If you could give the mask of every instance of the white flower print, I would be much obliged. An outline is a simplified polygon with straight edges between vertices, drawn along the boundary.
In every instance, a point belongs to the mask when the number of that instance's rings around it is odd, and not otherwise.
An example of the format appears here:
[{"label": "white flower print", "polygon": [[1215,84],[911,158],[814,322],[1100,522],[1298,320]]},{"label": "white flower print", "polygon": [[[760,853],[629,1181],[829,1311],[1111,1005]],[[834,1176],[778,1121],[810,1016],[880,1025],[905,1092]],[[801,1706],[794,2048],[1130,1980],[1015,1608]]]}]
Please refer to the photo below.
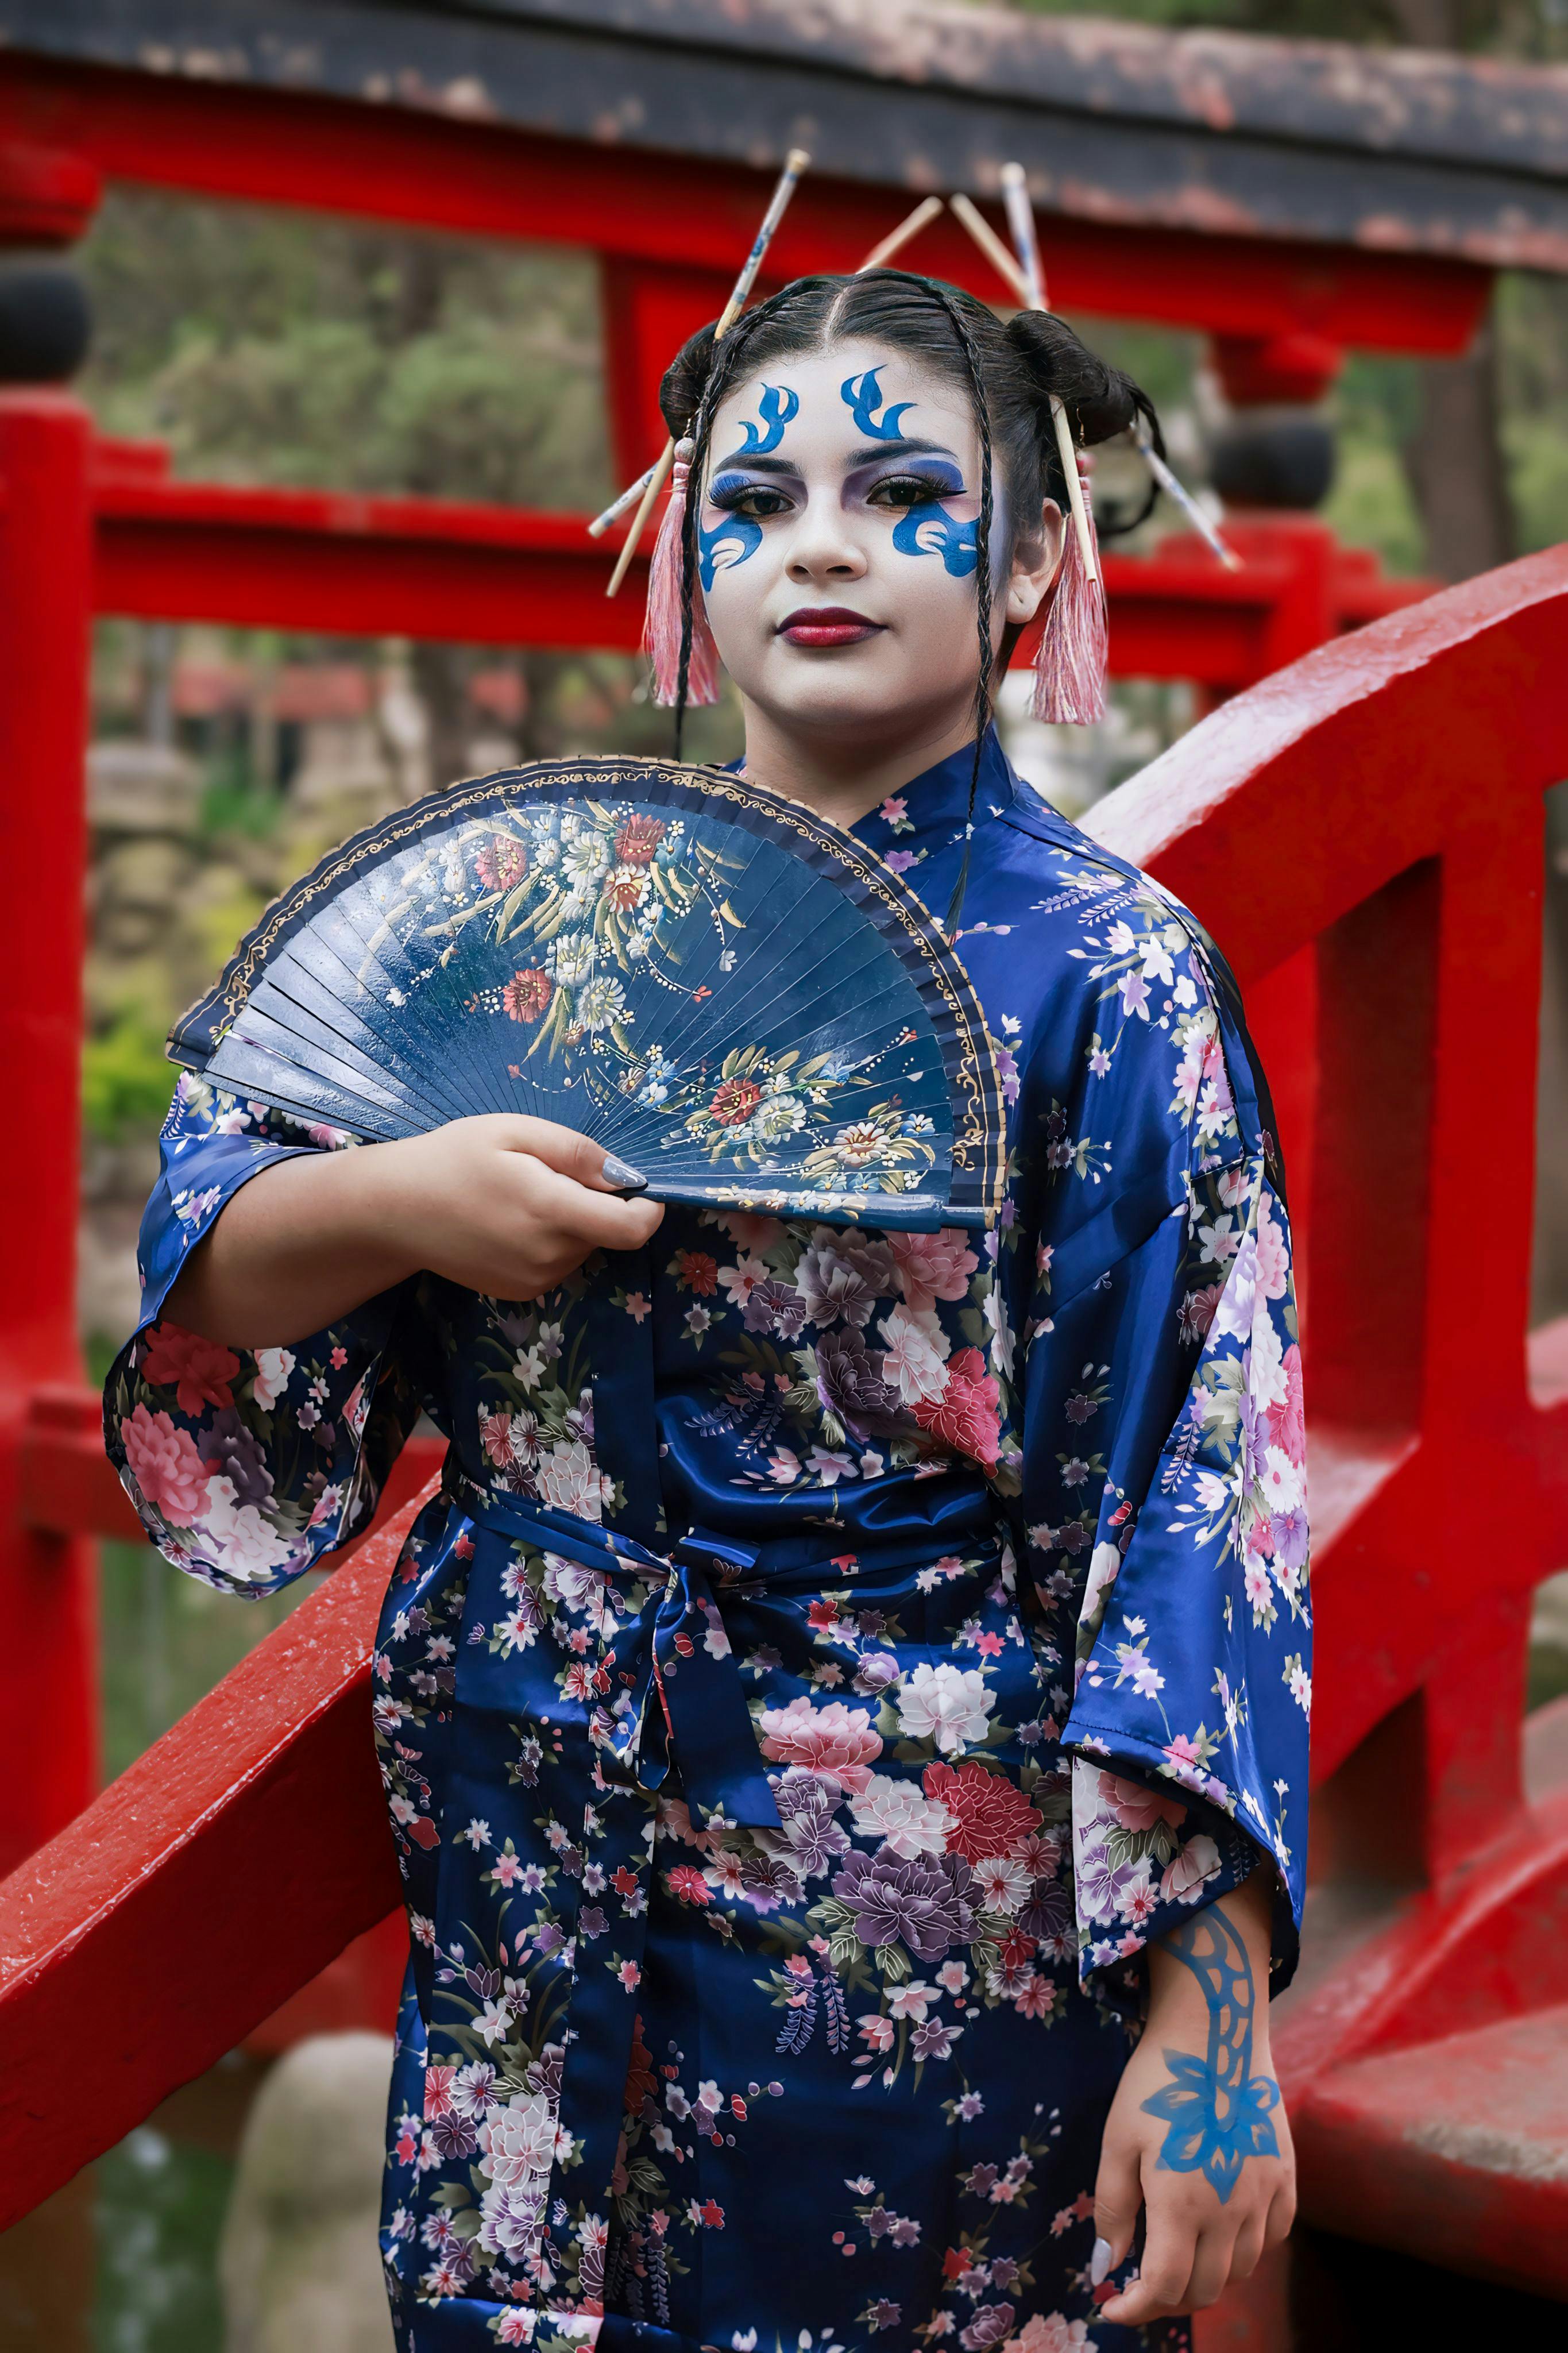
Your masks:
[{"label": "white flower print", "polygon": [[900,1687],[898,1704],[900,1727],[908,1738],[931,1739],[944,1755],[955,1754],[970,1744],[984,1741],[995,1699],[978,1669],[961,1669],[945,1661],[934,1665],[922,1661]]},{"label": "white flower print", "polygon": [[582,1441],[554,1444],[541,1459],[536,1475],[541,1495],[548,1506],[595,1523],[601,1521],[604,1503],[608,1500],[610,1482],[603,1478],[587,1448]]},{"label": "white flower print", "polygon": [[265,1409],[270,1409],[281,1396],[295,1367],[297,1356],[286,1347],[260,1348],[254,1352],[257,1369],[253,1388],[255,1402]]},{"label": "white flower print", "polygon": [[940,1398],[946,1386],[948,1344],[933,1315],[916,1317],[900,1306],[883,1319],[879,1330],[885,1347],[883,1378],[896,1385],[906,1406]]},{"label": "white flower print", "polygon": [[906,1858],[942,1852],[954,1820],[943,1804],[926,1799],[918,1782],[873,1773],[851,1803],[855,1827],[859,1835],[883,1840],[895,1852]]}]

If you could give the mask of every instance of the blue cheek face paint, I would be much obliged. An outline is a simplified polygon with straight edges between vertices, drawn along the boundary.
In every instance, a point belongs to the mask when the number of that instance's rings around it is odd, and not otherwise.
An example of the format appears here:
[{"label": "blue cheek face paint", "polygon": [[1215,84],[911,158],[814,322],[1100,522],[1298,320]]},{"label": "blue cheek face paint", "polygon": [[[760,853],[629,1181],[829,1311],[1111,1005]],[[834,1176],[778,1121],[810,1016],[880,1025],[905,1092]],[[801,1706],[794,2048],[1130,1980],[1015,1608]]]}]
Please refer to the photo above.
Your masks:
[{"label": "blue cheek face paint", "polygon": [[978,518],[960,523],[932,497],[904,512],[892,532],[892,545],[900,553],[909,556],[941,555],[946,573],[957,579],[970,575],[976,568],[978,547]]},{"label": "blue cheek face paint", "polygon": [[871,439],[890,441],[901,438],[901,418],[915,403],[906,401],[884,409],[879,381],[880,367],[873,367],[846,380],[840,386],[840,396],[850,408],[858,430]]},{"label": "blue cheek face paint", "polygon": [[711,531],[699,524],[699,573],[704,595],[710,594],[718,573],[745,562],[761,544],[763,534],[761,524],[753,518],[726,513]]},{"label": "blue cheek face paint", "polygon": [[759,421],[742,420],[743,439],[739,446],[739,454],[759,455],[772,453],[778,447],[785,428],[797,414],[799,407],[798,395],[788,387],[776,387],[764,385],[759,405]]}]

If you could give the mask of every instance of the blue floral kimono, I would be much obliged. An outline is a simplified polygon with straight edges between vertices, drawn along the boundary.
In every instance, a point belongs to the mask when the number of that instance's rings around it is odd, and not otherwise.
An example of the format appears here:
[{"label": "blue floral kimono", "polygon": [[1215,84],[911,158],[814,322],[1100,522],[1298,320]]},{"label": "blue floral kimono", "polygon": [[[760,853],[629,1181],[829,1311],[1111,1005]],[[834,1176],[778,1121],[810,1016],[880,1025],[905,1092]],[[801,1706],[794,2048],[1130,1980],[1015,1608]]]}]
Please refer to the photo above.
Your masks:
[{"label": "blue floral kimono", "polygon": [[[543,1299],[501,1302],[423,1274],[291,1346],[232,1352],[158,1319],[182,1261],[245,1180],[279,1158],[345,1141],[181,1079],[142,1233],[143,1321],[108,1379],[108,1447],[154,1542],[181,1568],[240,1595],[273,1591],[359,1529],[422,1407],[450,1440],[443,1491],[417,1518],[384,1607],[374,1720],[413,1935],[391,2103],[383,2243],[402,2353],[520,2344],[894,2353],[954,2341],[966,2353],[1060,2353],[1186,2342],[1184,2325],[1134,2332],[1102,2324],[1087,2273],[1101,2126],[1138,2026],[1142,1947],[1265,1863],[1278,1884],[1275,1984],[1291,1971],[1305,1850],[1310,1646],[1301,1379],[1286,1218],[1268,1108],[1226,971],[1190,916],[1156,885],[1090,843],[1022,783],[988,740],[960,949],[984,1007],[1009,1102],[1008,1198],[999,1231],[917,1236],[673,1208],[644,1251],[596,1259]],[[880,806],[856,830],[941,912],[960,860],[971,755],[958,754]]]}]

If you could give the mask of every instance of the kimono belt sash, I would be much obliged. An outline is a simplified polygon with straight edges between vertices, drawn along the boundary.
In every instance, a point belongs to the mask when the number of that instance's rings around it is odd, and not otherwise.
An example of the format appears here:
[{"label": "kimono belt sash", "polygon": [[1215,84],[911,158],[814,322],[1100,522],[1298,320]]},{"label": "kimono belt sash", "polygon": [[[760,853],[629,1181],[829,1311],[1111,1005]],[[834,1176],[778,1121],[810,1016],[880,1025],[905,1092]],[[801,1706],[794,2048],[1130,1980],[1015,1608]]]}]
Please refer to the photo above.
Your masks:
[{"label": "kimono belt sash", "polygon": [[[537,1551],[563,1556],[603,1575],[619,1599],[630,1587],[656,1588],[643,1609],[622,1619],[594,1679],[597,1700],[590,1714],[591,1734],[605,1778],[657,1792],[675,1760],[689,1806],[703,1818],[717,1810],[733,1822],[777,1830],[782,1824],[709,1574],[742,1574],[756,1567],[758,1550],[695,1527],[666,1556],[568,1515],[472,1481],[466,1473],[448,1469],[444,1484],[459,1509],[472,1520],[500,1529]],[[613,1711],[607,1702],[621,1693],[626,1700]],[[648,1704],[656,1694],[659,1704],[656,1718]]]}]

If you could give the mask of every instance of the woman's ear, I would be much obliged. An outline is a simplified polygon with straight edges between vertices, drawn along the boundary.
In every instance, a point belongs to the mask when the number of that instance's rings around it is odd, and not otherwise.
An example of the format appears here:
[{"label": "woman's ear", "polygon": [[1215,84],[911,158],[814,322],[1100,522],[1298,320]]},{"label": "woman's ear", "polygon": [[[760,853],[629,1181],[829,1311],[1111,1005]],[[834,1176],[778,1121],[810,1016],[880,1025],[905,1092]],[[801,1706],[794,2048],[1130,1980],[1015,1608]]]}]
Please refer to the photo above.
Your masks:
[{"label": "woman's ear", "polygon": [[1019,628],[1034,618],[1056,580],[1065,543],[1064,518],[1055,501],[1048,499],[1043,501],[1037,533],[1026,537],[1021,533],[1016,543],[1005,601],[1005,625]]}]

